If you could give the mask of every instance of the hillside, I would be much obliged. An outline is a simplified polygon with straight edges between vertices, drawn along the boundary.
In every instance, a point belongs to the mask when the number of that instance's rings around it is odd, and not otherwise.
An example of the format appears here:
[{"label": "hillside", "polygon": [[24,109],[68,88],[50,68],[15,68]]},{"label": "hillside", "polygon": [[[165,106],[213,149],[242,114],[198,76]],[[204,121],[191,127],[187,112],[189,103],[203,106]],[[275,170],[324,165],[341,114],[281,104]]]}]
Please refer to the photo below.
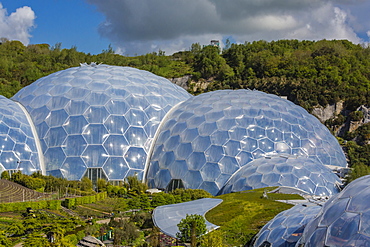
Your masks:
[{"label": "hillside", "polygon": [[11,181],[4,179],[0,179],[0,203],[20,202],[25,201],[39,200],[48,196],[43,193],[38,192],[20,185]]},{"label": "hillside", "polygon": [[243,245],[249,242],[253,237],[265,224],[279,213],[292,207],[291,205],[275,201],[276,200],[301,199],[303,198],[298,195],[278,194],[268,194],[268,198],[264,198],[263,194],[265,190],[270,191],[274,188],[262,188],[248,191],[226,194],[215,197],[223,200],[223,202],[215,208],[209,211],[206,215],[207,220],[215,224],[221,226],[219,230],[223,234],[225,241],[228,245],[237,246]]},{"label": "hillside", "polygon": [[355,174],[365,174],[369,172],[370,158],[364,151],[369,149],[370,137],[370,130],[366,113],[366,107],[370,105],[370,48],[354,44],[346,40],[327,40],[313,41],[283,40],[267,42],[263,40],[241,44],[232,44],[220,51],[218,47],[194,44],[186,51],[180,51],[168,57],[161,51],[134,57],[128,57],[115,54],[112,49],[104,50],[101,54],[95,55],[79,52],[76,47],[69,49],[61,49],[61,45],[38,44],[25,46],[18,41],[5,41],[0,44],[0,94],[9,97],[15,94],[18,90],[42,77],[57,71],[76,66],[85,62],[89,63],[93,62],[113,65],[128,66],[146,70],[165,77],[182,86],[194,95],[214,90],[247,88],[258,90],[286,97],[291,101],[303,107],[320,118],[333,133],[338,136],[340,142],[347,153],[350,165],[356,169]]}]

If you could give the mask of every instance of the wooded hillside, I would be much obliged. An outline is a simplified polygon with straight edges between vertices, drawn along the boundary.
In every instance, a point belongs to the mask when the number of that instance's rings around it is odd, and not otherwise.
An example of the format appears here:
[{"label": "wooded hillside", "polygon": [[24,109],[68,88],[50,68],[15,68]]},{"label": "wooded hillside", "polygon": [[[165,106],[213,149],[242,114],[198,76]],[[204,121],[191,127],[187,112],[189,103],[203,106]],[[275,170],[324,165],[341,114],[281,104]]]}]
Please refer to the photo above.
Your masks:
[{"label": "wooded hillside", "polygon": [[80,52],[74,47],[62,50],[60,42],[52,47],[47,44],[40,44],[24,46],[21,42],[2,39],[0,46],[0,94],[9,97],[15,94],[18,90],[42,77],[57,71],[77,66],[81,63],[102,63],[111,65],[128,66],[146,70],[167,78],[178,78],[187,75],[191,78],[188,83],[190,93],[196,94],[219,89],[230,89],[249,88],[284,96],[311,112],[313,108],[319,106],[323,107],[341,101],[344,106],[343,110],[325,123],[334,132],[337,128],[352,121],[358,121],[360,127],[354,130],[342,131],[340,141],[347,152],[351,165],[362,166],[368,173],[370,161],[363,149],[370,149],[370,129],[363,119],[363,114],[355,110],[361,105],[370,106],[370,48],[354,44],[346,40],[329,40],[313,41],[283,40],[269,42],[263,41],[247,42],[243,44],[232,44],[228,42],[222,52],[215,46],[202,46],[196,43],[191,46],[188,51],[183,51],[167,56],[161,51],[134,57],[126,57],[114,53],[111,47],[97,55],[93,55]]}]

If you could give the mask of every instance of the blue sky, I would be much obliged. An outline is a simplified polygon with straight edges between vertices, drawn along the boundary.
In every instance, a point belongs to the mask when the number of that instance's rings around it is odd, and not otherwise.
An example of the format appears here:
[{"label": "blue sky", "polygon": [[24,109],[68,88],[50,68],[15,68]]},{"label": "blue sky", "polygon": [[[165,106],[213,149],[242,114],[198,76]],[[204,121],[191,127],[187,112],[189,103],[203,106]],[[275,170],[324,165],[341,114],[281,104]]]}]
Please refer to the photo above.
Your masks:
[{"label": "blue sky", "polygon": [[30,43],[35,44],[46,43],[52,46],[59,42],[62,43],[62,48],[70,48],[75,45],[79,51],[95,54],[101,53],[103,49],[107,49],[110,43],[109,39],[103,37],[98,33],[98,25],[104,21],[104,15],[96,11],[96,7],[81,0],[5,0],[1,1],[3,8],[7,9],[8,15],[15,12],[17,8],[28,6],[32,9],[36,16],[34,20],[34,27],[30,27]]},{"label": "blue sky", "polygon": [[370,32],[370,20],[367,15],[370,10],[370,1],[366,0],[236,0],[229,1],[211,0],[91,0],[0,0],[0,37],[22,41],[24,45],[46,43],[52,46],[60,42],[63,48],[70,48],[75,45],[79,51],[95,54],[100,53],[111,44],[118,54],[129,55],[142,54],[163,49],[167,55],[177,51],[189,49],[192,43],[208,44],[211,39],[225,40],[225,37],[230,37],[238,43],[257,40],[300,39],[316,40],[325,39],[347,39],[355,43],[368,43]]}]

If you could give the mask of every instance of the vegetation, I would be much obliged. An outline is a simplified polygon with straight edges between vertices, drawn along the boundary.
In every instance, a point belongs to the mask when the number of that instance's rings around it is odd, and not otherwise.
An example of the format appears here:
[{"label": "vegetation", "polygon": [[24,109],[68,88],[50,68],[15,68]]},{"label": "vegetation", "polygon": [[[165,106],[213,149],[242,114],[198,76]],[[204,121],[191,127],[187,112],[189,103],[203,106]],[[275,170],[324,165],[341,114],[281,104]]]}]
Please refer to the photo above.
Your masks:
[{"label": "vegetation", "polygon": [[[98,193],[92,191],[92,183],[88,178],[84,178],[80,181],[68,181],[47,176],[36,173],[29,176],[16,172],[10,177],[7,172],[3,172],[1,181],[14,184],[25,189],[21,185],[35,188],[42,191],[48,191],[53,180],[58,190],[51,190],[49,194],[57,193],[58,197],[52,196],[44,200],[24,201],[0,204],[0,244],[11,247],[14,242],[22,241],[24,246],[42,246],[74,246],[86,235],[91,235],[103,239],[110,230],[113,234],[115,245],[147,246],[145,239],[149,238],[155,247],[158,242],[159,231],[154,227],[150,213],[156,206],[183,202],[213,196],[204,190],[178,189],[170,193],[163,192],[151,195],[145,193],[147,186],[139,181],[136,177],[129,177],[119,185],[113,185],[102,180],[98,181]],[[63,185],[67,186],[64,191],[64,195],[59,193]],[[71,220],[76,220],[73,226],[69,225]],[[12,241],[7,241],[7,237],[11,237]],[[60,200],[50,200],[52,197]],[[62,206],[71,211],[65,211]],[[111,219],[103,223],[106,219]],[[47,240],[46,236],[51,236]],[[9,196],[8,200],[13,199]],[[110,197],[107,197],[109,191]],[[31,189],[26,189],[33,192]]]},{"label": "vegetation", "polygon": [[[191,75],[191,81],[188,86],[190,93],[196,94],[219,89],[235,89],[244,88],[255,89],[274,94],[287,96],[288,99],[310,111],[318,105],[324,106],[338,102],[343,100],[345,109],[338,115],[326,122],[329,129],[334,130],[348,120],[353,121],[359,121],[363,118],[363,113],[355,110],[361,105],[370,105],[370,47],[357,45],[345,40],[331,40],[309,41],[289,40],[244,42],[244,44],[228,44],[222,52],[216,46],[202,46],[198,43],[192,44],[188,51],[181,51],[166,57],[164,50],[134,57],[128,57],[115,54],[110,46],[100,54],[94,55],[79,52],[75,46],[68,49],[61,49],[60,42],[52,46],[45,44],[37,44],[25,46],[20,42],[1,39],[0,48],[0,95],[10,97],[23,87],[42,77],[63,69],[76,66],[84,62],[89,63],[94,62],[122,66],[129,66],[150,71],[158,75],[170,78],[181,77],[185,75]],[[341,137],[349,141],[354,141],[362,148],[370,139],[367,129],[363,127],[362,131],[341,133]],[[110,186],[106,190],[108,194],[125,195],[126,191],[121,188]],[[27,183],[33,183],[29,187],[39,186],[39,191],[44,186],[34,181],[23,181]],[[45,191],[52,190],[50,183],[45,185]],[[361,148],[354,148],[353,152],[359,152]],[[366,159],[365,165],[369,166],[370,160]],[[67,186],[59,186],[62,190]],[[52,180],[52,184],[58,181]]]},{"label": "vegetation", "polygon": [[[22,240],[24,246],[32,246],[37,242],[39,246],[73,246],[86,235],[91,235],[103,239],[110,230],[113,234],[113,242],[118,245],[141,246],[159,246],[159,231],[154,227],[151,217],[151,212],[156,206],[193,200],[208,197],[212,197],[209,193],[202,190],[178,189],[170,193],[163,192],[151,195],[140,192],[137,188],[143,188],[144,185],[134,182],[136,189],[126,187],[127,181],[120,185],[129,191],[123,196],[116,194],[106,198],[99,196],[107,194],[104,190],[95,196],[73,197],[65,199],[62,203],[74,212],[73,217],[61,210],[59,201],[58,207],[48,207],[47,201],[40,201],[30,205],[29,202],[19,203],[23,207],[12,208],[13,213],[0,213],[0,239],[6,247]],[[300,199],[300,196],[294,195],[268,194],[268,198],[263,197],[264,189],[254,190],[224,195],[216,197],[223,199],[223,203],[206,214],[207,220],[221,227],[214,232],[203,235],[204,231],[200,231],[197,235],[202,237],[196,239],[201,246],[212,246],[216,247],[227,246],[236,246],[246,244],[258,232],[260,228],[278,213],[291,207],[290,205],[274,201],[280,199]],[[187,221],[182,222],[180,228],[183,232],[184,241],[190,241],[184,237],[190,236],[189,231],[194,216],[189,216]],[[55,242],[51,243],[43,236],[52,236]],[[128,193],[133,189],[141,193]],[[25,206],[34,209],[26,213],[27,209]],[[6,242],[9,237],[11,240],[10,245]],[[128,180],[135,181],[134,177]],[[11,205],[7,203],[0,206]]]},{"label": "vegetation", "polygon": [[[23,246],[74,246],[78,243],[76,241],[72,242],[68,241],[72,237],[64,238],[68,235],[74,235],[70,232],[75,229],[77,225],[83,226],[85,223],[77,218],[64,216],[59,214],[57,214],[44,210],[28,210],[24,212],[20,221],[17,221],[4,227],[10,243],[4,243],[4,246],[13,246],[14,242],[19,242],[20,237],[27,236],[23,242]],[[48,239],[44,237],[48,235]]]},{"label": "vegetation", "polygon": [[193,247],[197,246],[197,241],[201,236],[205,234],[207,230],[205,220],[203,216],[194,214],[190,215],[187,214],[185,218],[180,221],[179,224],[177,224],[179,231],[176,235],[182,242],[187,243],[185,242],[190,242]]},{"label": "vegetation", "polygon": [[[344,101],[344,109],[341,113],[325,123],[334,133],[339,126],[349,122],[361,122],[364,116],[357,108],[361,105],[370,106],[370,48],[354,44],[345,40],[300,41],[296,40],[263,41],[247,42],[243,44],[231,44],[221,52],[217,47],[205,46],[195,43],[186,51],[178,52],[170,56],[161,51],[134,57],[126,57],[114,53],[111,47],[97,55],[86,54],[78,51],[76,47],[62,50],[60,42],[51,47],[47,44],[39,44],[24,46],[21,42],[1,39],[0,46],[0,94],[10,98],[23,87],[46,75],[84,63],[94,62],[122,66],[129,66],[146,70],[167,78],[175,78],[190,74],[189,90],[192,95],[219,89],[231,89],[248,88],[285,96],[290,100],[310,111],[315,107]],[[113,216],[109,224],[96,223],[92,220],[89,225],[62,212],[57,200],[32,204],[0,204],[2,208],[10,206],[15,215],[0,215],[0,245],[9,246],[24,239],[24,246],[67,246],[74,244],[86,234],[90,233],[98,237],[112,228],[115,233],[115,244],[144,245],[143,238],[153,239],[153,246],[157,245],[158,230],[151,226],[148,219],[149,212],[157,206],[188,201],[212,196],[201,190],[176,190],[170,193],[145,194],[146,186],[132,176],[117,186],[102,180],[97,181],[97,191],[93,190],[93,186],[90,180],[85,178],[80,181],[70,181],[36,173],[31,176],[15,173],[11,177],[5,172],[1,177],[36,191],[53,195],[55,200],[67,196],[72,197],[63,202],[65,206],[71,209],[83,219]],[[245,193],[236,193],[220,196],[224,201],[221,205],[207,213],[206,219],[222,227],[213,233],[204,235],[200,242],[201,246],[243,245],[248,242],[258,229],[279,212],[291,206],[276,202],[271,199],[287,199],[291,196],[274,195],[268,199],[262,198],[263,189]],[[339,140],[347,154],[352,171],[349,181],[370,173],[370,124],[362,124],[358,129],[341,133]],[[49,243],[43,236],[51,232],[55,234],[56,244]],[[26,206],[34,208],[36,217],[23,214]],[[100,201],[95,199],[98,191],[105,193],[110,197]],[[145,230],[147,226],[154,230]]]},{"label": "vegetation", "polygon": [[48,74],[84,63],[95,62],[123,66],[130,66],[150,71],[161,76],[169,78],[179,77],[189,74],[193,75],[193,80],[208,80],[212,82],[204,89],[198,89],[195,93],[219,89],[252,88],[279,95],[287,95],[288,99],[306,108],[310,109],[318,104],[324,106],[328,103],[333,103],[342,100],[346,103],[347,108],[353,111],[362,104],[368,105],[370,99],[369,95],[370,77],[370,48],[354,44],[346,40],[329,40],[313,41],[283,40],[269,42],[263,41],[247,42],[243,44],[232,44],[221,52],[217,47],[211,46],[202,47],[197,43],[192,45],[189,51],[178,52],[169,57],[162,51],[134,57],[126,57],[114,53],[111,47],[97,55],[86,54],[78,51],[76,47],[68,49],[61,49],[61,44],[57,44],[52,47],[46,44],[40,44],[24,46],[20,41],[11,41],[3,39],[0,48],[0,94],[9,98],[21,88]]},{"label": "vegetation", "polygon": [[293,206],[291,205],[275,201],[276,200],[301,199],[303,198],[297,195],[275,194],[268,194],[268,198],[264,198],[263,194],[265,190],[271,190],[274,188],[263,188],[254,190],[228,194],[215,197],[218,198],[223,199],[223,202],[215,208],[206,213],[206,219],[212,223],[220,226],[219,234],[222,235],[225,242],[228,246],[237,246],[244,245],[249,242],[260,229],[263,226],[280,212],[288,209]]}]

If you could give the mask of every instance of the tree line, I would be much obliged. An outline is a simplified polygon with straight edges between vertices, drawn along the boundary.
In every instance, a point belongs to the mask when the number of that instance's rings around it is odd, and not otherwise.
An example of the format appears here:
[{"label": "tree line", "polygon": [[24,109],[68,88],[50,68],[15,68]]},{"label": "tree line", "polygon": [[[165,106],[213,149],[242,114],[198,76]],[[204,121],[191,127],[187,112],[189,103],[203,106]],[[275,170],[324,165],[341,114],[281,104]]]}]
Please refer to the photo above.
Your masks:
[{"label": "tree line", "polygon": [[[178,52],[168,56],[161,50],[143,55],[131,57],[115,54],[111,46],[96,55],[80,52],[74,47],[67,49],[61,49],[61,42],[51,46],[47,44],[36,44],[25,46],[20,42],[7,40],[3,38],[0,42],[0,95],[10,97],[23,87],[28,85],[40,78],[57,71],[77,66],[81,63],[89,63],[94,62],[122,66],[129,66],[146,70],[167,78],[175,78],[190,74],[189,93],[196,94],[221,89],[236,89],[245,88],[254,89],[282,96],[287,96],[289,100],[305,108],[310,112],[315,107],[344,101],[344,111],[325,123],[331,130],[349,119],[353,121],[358,117],[355,110],[361,105],[370,105],[370,50],[369,46],[354,44],[347,40],[331,40],[309,41],[289,40],[244,42],[244,44],[231,44],[227,42],[223,50],[214,46],[202,46],[198,43],[192,44],[188,50]],[[340,137],[347,141],[354,141],[356,145],[345,148],[353,150],[352,154],[362,152],[361,148],[366,147],[370,135],[363,135],[357,138],[358,132],[345,133]],[[360,159],[354,158],[362,154],[349,155],[350,164],[356,163]],[[370,166],[370,159],[362,158],[360,162],[366,166]],[[204,87],[196,87],[197,83],[204,83]],[[347,142],[342,141],[344,147]]]}]

